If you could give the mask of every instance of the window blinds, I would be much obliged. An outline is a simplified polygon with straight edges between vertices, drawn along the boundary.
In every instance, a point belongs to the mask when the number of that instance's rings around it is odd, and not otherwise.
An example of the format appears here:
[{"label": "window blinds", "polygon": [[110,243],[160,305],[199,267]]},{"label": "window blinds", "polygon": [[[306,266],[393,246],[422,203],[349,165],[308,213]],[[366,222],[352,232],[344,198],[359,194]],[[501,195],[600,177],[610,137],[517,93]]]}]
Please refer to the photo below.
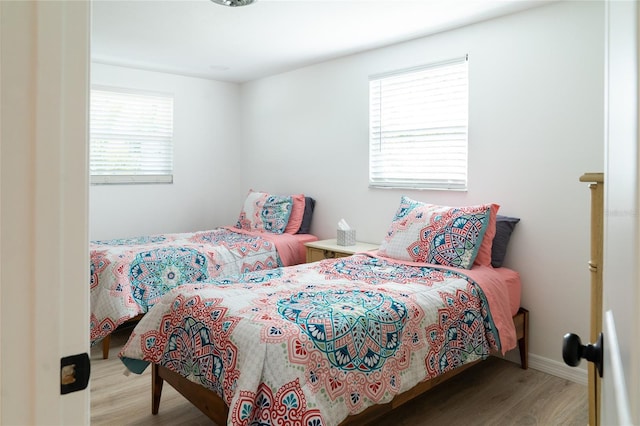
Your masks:
[{"label": "window blinds", "polygon": [[468,75],[467,58],[458,59],[390,74],[370,77],[370,130],[369,185],[375,187],[415,188],[428,189],[467,189]]},{"label": "window blinds", "polygon": [[94,88],[91,92],[90,121],[90,170],[92,183],[145,183],[172,182],[173,164],[173,98],[166,95],[128,92],[115,89]]}]

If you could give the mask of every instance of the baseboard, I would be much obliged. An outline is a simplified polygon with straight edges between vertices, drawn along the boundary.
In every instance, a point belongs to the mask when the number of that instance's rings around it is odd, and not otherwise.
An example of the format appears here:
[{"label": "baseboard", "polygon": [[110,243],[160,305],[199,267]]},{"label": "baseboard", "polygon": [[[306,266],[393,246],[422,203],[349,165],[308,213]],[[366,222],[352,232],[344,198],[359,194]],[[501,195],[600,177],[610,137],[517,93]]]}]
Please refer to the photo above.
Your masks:
[{"label": "baseboard", "polygon": [[588,374],[586,369],[578,367],[571,367],[563,363],[536,355],[529,353],[529,367],[543,372],[549,374],[586,386],[588,381]]},{"label": "baseboard", "polygon": [[[533,369],[562,378],[583,385],[587,385],[588,381],[588,374],[586,368],[575,367],[571,367],[563,363],[529,353],[528,362],[528,366]],[[520,360],[518,350],[513,350],[506,353],[504,356],[500,354],[492,354],[495,356],[502,358],[520,365]],[[580,366],[584,366],[585,360]]]}]

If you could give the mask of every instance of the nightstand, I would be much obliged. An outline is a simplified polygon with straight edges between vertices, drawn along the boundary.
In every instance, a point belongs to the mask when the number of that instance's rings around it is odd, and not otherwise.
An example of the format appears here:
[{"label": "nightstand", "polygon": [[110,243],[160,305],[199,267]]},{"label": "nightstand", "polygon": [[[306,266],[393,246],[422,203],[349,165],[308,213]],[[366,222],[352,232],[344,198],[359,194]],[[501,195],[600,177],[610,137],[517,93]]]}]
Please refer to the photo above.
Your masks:
[{"label": "nightstand", "polygon": [[352,255],[359,252],[364,252],[378,249],[380,245],[360,242],[356,242],[354,245],[346,246],[338,245],[336,239],[327,239],[306,243],[306,262],[308,263],[326,259],[344,257]]}]

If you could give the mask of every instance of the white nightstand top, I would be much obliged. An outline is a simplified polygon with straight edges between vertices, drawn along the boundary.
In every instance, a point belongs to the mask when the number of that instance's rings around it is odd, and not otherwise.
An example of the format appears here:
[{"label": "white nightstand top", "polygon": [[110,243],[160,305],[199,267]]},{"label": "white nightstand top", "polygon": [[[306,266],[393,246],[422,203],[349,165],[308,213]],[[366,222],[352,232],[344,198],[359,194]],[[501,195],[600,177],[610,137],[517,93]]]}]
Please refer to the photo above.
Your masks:
[{"label": "white nightstand top", "polygon": [[378,249],[380,244],[374,244],[362,242],[357,242],[353,245],[345,246],[337,244],[337,240],[335,239],[320,240],[312,242],[306,243],[305,242],[305,246],[319,249],[352,254],[360,252],[364,252]]}]

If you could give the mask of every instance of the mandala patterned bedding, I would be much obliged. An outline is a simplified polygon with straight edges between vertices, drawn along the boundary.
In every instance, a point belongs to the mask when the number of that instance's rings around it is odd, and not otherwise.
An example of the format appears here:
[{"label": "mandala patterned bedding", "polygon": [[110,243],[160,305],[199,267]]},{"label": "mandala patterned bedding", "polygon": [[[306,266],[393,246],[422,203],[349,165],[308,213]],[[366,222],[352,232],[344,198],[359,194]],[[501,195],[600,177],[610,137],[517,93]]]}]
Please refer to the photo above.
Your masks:
[{"label": "mandala patterned bedding", "polygon": [[334,425],[374,404],[382,404],[419,383],[472,361],[488,357],[491,351],[505,352],[515,347],[515,331],[507,303],[502,300],[508,297],[499,280],[476,281],[467,275],[468,271],[423,264],[409,264],[358,253],[353,256],[261,272],[246,273],[222,282],[211,282],[182,286],[165,295],[137,326],[119,356],[130,371],[140,374],[151,363],[159,364],[217,393],[229,408],[228,425],[279,424],[286,418],[288,424],[315,425]]},{"label": "mandala patterned bedding", "polygon": [[297,253],[301,244],[296,236],[286,234],[278,235],[222,227],[212,230],[191,233],[165,234],[135,238],[92,242],[90,246],[91,273],[90,286],[91,317],[90,326],[90,336],[92,345],[108,335],[126,321],[148,311],[166,292],[177,286],[187,283],[194,283],[246,272],[263,270],[286,266],[301,262]]}]

